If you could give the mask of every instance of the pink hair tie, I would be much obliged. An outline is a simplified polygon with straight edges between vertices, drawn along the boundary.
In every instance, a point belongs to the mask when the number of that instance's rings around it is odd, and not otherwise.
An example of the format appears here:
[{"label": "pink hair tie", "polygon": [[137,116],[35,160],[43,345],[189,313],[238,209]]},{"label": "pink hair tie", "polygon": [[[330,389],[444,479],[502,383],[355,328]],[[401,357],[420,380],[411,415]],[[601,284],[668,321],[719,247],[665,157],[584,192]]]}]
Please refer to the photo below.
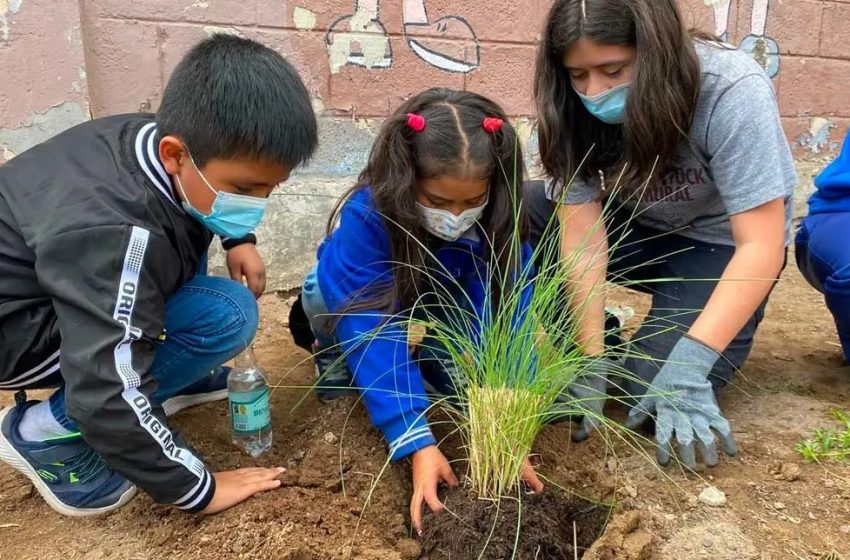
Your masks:
[{"label": "pink hair tie", "polygon": [[418,114],[412,113],[407,113],[407,124],[410,128],[416,132],[422,132],[426,127],[426,121],[424,117]]},{"label": "pink hair tie", "polygon": [[502,119],[495,117],[486,117],[483,122],[483,127],[486,132],[490,134],[494,134],[500,131],[504,123]]}]

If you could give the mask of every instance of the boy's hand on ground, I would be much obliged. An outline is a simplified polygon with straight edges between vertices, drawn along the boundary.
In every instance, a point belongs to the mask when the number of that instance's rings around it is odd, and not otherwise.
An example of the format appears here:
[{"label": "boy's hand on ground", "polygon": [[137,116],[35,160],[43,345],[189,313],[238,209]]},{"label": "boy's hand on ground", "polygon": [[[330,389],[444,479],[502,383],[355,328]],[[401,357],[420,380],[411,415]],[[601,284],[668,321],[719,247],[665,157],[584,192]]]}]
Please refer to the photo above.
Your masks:
[{"label": "boy's hand on ground", "polygon": [[265,290],[266,284],[266,272],[265,265],[257,250],[256,246],[252,243],[243,243],[227,251],[226,260],[228,270],[232,279],[240,283],[244,281],[255,296],[259,298]]},{"label": "boy's hand on ground", "polygon": [[458,486],[458,481],[447,460],[434,444],[415,452],[412,456],[413,493],[410,506],[411,521],[415,530],[421,535],[422,527],[422,502],[427,503],[431,510],[436,513],[442,510],[444,506],[439,500],[437,493],[438,487],[441,482],[453,487]]},{"label": "boy's hand on ground", "polygon": [[286,470],[282,468],[245,468],[236,470],[215,473],[216,488],[213,498],[202,513],[207,514],[212,514],[220,512],[232,507],[261,492],[271,490],[279,487],[282,482],[276,478]]},{"label": "boy's hand on ground", "polygon": [[523,466],[521,478],[535,494],[540,493],[544,490],[544,486],[538,477],[529,459],[527,457]]}]

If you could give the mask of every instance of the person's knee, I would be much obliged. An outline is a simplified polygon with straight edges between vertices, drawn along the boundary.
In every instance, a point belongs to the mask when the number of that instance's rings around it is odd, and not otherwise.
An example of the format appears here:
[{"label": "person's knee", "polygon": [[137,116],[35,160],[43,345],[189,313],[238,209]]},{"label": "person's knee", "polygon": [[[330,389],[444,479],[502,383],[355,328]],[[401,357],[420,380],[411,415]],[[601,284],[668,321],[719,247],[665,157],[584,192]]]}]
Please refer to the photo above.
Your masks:
[{"label": "person's knee", "polygon": [[257,332],[259,321],[259,310],[256,298],[250,290],[241,284],[228,278],[206,276],[197,278],[184,288],[192,291],[199,307],[203,312],[195,324],[196,334],[201,336],[210,343],[222,349],[231,347],[237,352],[250,344]]},{"label": "person's knee", "polygon": [[824,283],[824,290],[827,295],[843,299],[845,301],[850,301],[850,261],[836,270],[828,277]]}]

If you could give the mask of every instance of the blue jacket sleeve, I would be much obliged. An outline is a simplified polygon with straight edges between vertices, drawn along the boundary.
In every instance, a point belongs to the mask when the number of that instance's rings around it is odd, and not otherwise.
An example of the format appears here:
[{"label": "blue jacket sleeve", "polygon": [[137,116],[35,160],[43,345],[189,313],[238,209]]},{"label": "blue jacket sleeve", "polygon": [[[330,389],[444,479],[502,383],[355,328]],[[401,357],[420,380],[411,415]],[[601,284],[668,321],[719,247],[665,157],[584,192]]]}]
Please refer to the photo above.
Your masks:
[{"label": "blue jacket sleeve", "polygon": [[[409,354],[406,331],[381,311],[359,310],[339,316],[337,323],[337,336],[373,424],[382,432],[388,443],[392,460],[398,460],[422,448],[436,443],[424,415],[429,406],[420,370]],[[330,313],[342,313],[355,297],[367,295],[370,290],[392,280],[391,253],[385,227],[379,216],[369,207],[367,198],[360,194],[348,202],[341,213],[339,227],[321,249],[318,268],[318,282]]]},{"label": "blue jacket sleeve", "polygon": [[850,135],[848,135],[844,142],[842,150],[839,156],[829,165],[822,171],[815,181],[819,196],[824,199],[850,198]]}]

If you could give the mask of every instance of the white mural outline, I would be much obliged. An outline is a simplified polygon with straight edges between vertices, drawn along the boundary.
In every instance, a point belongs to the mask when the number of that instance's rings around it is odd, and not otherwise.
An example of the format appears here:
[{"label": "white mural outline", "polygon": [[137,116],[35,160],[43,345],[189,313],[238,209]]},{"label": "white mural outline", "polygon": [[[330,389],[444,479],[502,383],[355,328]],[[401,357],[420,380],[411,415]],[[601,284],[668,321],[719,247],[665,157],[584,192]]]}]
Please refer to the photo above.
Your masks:
[{"label": "white mural outline", "polygon": [[[467,73],[474,71],[480,66],[480,45],[474,29],[463,17],[448,15],[431,22],[428,16],[424,0],[403,0],[403,22],[405,39],[410,49],[421,59],[432,66],[448,72]],[[380,17],[380,0],[355,0],[354,13],[340,17],[334,21],[326,35],[326,42],[329,51],[331,70],[335,74],[345,65],[382,69],[392,67],[393,54],[388,32]]]},{"label": "white mural outline", "polygon": [[[745,37],[740,44],[740,48],[751,55],[756,62],[765,69],[769,76],[773,78],[778,74],[780,67],[779,47],[775,39],[765,36],[766,25],[770,6],[770,0],[753,0],[750,34]],[[704,0],[705,5],[714,8],[715,22],[715,34],[724,41],[729,41],[729,20],[732,7],[732,0]]]}]

